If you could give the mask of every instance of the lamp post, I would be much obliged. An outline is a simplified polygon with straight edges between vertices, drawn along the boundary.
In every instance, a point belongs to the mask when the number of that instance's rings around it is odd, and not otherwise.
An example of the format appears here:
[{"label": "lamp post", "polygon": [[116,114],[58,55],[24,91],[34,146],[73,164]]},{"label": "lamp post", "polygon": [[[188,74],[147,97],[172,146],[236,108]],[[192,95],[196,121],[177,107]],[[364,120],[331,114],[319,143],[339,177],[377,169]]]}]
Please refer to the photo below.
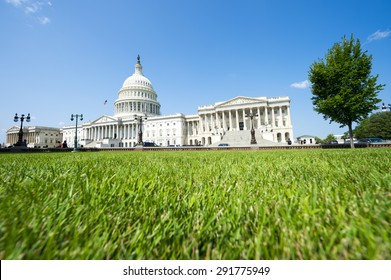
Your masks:
[{"label": "lamp post", "polygon": [[75,132],[74,143],[74,147],[73,152],[76,152],[77,150],[77,131],[78,121],[79,117],[81,122],[83,119],[83,114],[74,114],[76,115],[72,114],[71,115],[71,121],[75,120],[76,121]]},{"label": "lamp post", "polygon": [[388,106],[385,105],[385,103],[382,103],[382,108],[381,106],[382,112],[386,112],[387,110],[387,106],[391,112],[391,104],[388,104]]},{"label": "lamp post", "polygon": [[30,112],[25,119],[25,114],[20,115],[22,116],[20,117],[17,114],[17,112],[14,117],[14,122],[18,122],[20,118],[21,124],[20,125],[20,129],[18,133],[18,142],[13,146],[23,146],[27,147],[27,144],[23,142],[23,121],[26,120],[26,122],[30,122]]},{"label": "lamp post", "polygon": [[245,116],[248,117],[249,117],[251,121],[251,140],[250,144],[257,144],[257,142],[255,136],[255,132],[253,124],[253,120],[254,116],[258,116],[257,114],[253,114],[251,111],[250,113]]},{"label": "lamp post", "polygon": [[134,118],[137,123],[138,123],[139,127],[138,136],[138,140],[137,145],[143,146],[143,137],[142,126],[143,120],[147,120],[147,119],[146,115],[142,116],[140,116],[134,115]]}]

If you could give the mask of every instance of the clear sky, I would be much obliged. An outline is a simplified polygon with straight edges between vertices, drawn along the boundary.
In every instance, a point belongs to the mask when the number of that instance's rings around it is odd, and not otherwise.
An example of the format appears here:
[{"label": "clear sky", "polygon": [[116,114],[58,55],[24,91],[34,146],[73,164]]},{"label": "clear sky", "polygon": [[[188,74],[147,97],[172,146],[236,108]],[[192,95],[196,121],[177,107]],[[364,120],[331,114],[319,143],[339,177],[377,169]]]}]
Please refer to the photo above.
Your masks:
[{"label": "clear sky", "polygon": [[315,135],[322,138],[331,133],[342,134],[348,128],[339,128],[339,124],[330,124],[314,111],[308,81],[308,71],[311,64],[324,56],[334,43],[340,42],[344,35],[360,39],[364,49],[373,56],[372,75],[379,74],[378,82],[387,85],[378,97],[386,103],[391,103],[391,1],[387,0],[296,0],[237,0],[49,0],[0,0],[0,143],[5,142],[5,130],[19,123],[12,122],[15,115],[31,113],[32,119],[28,125],[60,127],[71,124],[70,115],[83,113],[86,121],[93,120],[103,115],[113,115],[113,104],[125,79],[133,73],[137,55],[140,54],[144,75],[150,79],[158,96],[162,114],[184,113],[195,114],[199,106],[227,100],[240,95],[252,97],[264,96],[268,97],[287,96],[291,97],[291,112],[295,137],[305,134]]}]

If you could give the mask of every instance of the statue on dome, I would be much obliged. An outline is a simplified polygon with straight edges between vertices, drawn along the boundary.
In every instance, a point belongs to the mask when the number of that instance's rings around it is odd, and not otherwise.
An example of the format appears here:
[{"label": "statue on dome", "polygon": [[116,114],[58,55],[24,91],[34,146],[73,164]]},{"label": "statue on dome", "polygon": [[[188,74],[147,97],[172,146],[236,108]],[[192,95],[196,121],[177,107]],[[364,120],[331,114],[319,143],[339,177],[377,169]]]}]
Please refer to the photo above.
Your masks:
[{"label": "statue on dome", "polygon": [[137,63],[140,64],[140,56],[138,54],[137,59]]}]

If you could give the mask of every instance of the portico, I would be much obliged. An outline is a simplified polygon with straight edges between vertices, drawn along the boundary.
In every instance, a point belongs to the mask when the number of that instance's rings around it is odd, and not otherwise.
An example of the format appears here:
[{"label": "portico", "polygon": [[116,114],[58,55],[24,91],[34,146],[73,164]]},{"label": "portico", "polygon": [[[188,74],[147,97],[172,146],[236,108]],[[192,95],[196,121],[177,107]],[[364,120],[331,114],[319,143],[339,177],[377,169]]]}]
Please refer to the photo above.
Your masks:
[{"label": "portico", "polygon": [[[254,98],[239,96],[224,102],[218,102],[212,105],[198,107],[199,117],[199,121],[201,129],[200,134],[210,134],[209,136],[219,135],[222,136],[229,131],[246,131],[251,130],[251,124],[261,137],[269,140],[278,142],[287,141],[293,137],[290,115],[290,102],[289,97],[282,97],[270,98],[262,97]],[[251,122],[250,115],[253,116],[253,125]]]}]

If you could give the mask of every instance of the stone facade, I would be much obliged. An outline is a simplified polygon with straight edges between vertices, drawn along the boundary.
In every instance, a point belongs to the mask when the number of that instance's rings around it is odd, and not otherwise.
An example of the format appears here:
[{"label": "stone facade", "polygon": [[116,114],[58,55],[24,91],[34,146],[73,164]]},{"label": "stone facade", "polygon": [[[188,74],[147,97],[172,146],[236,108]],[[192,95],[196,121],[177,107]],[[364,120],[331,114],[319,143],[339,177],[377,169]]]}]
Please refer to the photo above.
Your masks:
[{"label": "stone facade", "polygon": [[[158,146],[211,145],[229,141],[239,143],[237,139],[248,136],[253,126],[256,139],[267,141],[277,144],[284,144],[289,140],[293,139],[293,132],[290,114],[290,97],[278,97],[274,98],[238,96],[227,101],[217,102],[211,105],[198,107],[198,114],[190,115],[179,114],[169,115],[160,115],[160,105],[151,83],[142,73],[142,67],[138,56],[134,74],[126,79],[118,94],[118,98],[114,103],[114,116],[102,116],[95,120],[81,124],[78,128],[79,145],[86,147],[133,147],[137,145],[140,130],[140,126],[143,133],[143,142],[153,142]],[[67,141],[69,146],[73,148],[73,142],[75,130],[75,126],[67,126],[62,128],[63,140]]]},{"label": "stone facade", "polygon": [[[59,128],[48,127],[38,126],[24,126],[23,129],[23,141],[26,140],[27,147],[32,148],[51,148],[60,147],[62,142],[63,136]],[[6,146],[11,146],[18,142],[18,135],[20,128],[19,126],[13,126],[7,130],[6,135]]]}]

